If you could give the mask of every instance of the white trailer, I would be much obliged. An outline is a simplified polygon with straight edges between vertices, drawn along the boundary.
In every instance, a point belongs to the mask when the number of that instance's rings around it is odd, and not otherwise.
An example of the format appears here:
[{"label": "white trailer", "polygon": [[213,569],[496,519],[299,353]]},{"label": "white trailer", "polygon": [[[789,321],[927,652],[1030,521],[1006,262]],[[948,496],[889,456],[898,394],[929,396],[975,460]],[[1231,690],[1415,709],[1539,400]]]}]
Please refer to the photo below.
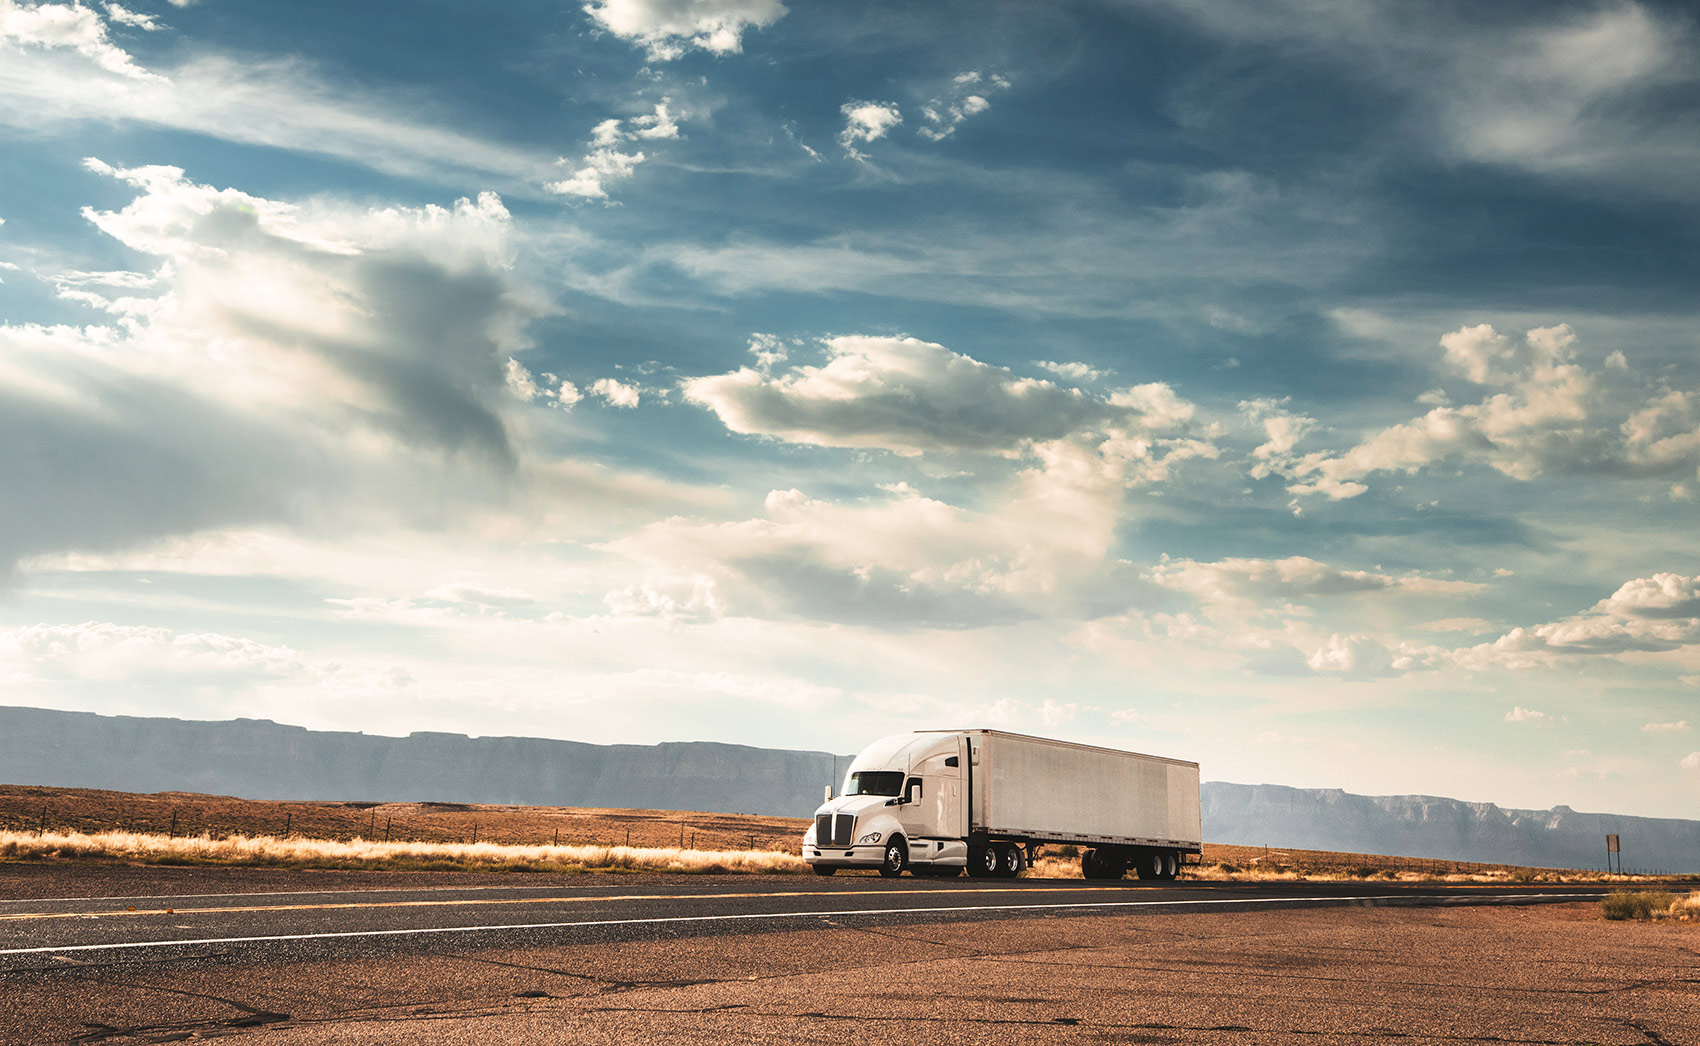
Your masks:
[{"label": "white trailer", "polygon": [[876,868],[884,875],[956,876],[966,868],[970,875],[1012,877],[1021,873],[1042,844],[1071,845],[1081,849],[1083,875],[1093,879],[1118,879],[1132,869],[1143,879],[1173,879],[1189,856],[1202,852],[1198,763],[992,730],[918,731],[877,740],[852,761],[839,796],[828,795],[803,839],[803,856],[818,874],[830,875],[842,868]]}]

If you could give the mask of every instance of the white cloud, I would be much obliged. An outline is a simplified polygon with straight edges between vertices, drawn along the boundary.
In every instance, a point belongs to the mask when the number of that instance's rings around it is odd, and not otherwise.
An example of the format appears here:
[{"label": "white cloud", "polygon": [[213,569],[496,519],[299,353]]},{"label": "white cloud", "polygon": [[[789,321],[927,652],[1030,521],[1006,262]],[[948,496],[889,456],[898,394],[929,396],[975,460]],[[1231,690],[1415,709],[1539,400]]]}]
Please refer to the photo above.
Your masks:
[{"label": "white cloud", "polygon": [[[173,167],[117,169],[92,161],[90,167],[133,185],[138,195],[121,210],[84,212],[97,229],[159,263],[150,279],[104,277],[80,284],[116,319],[84,328],[0,325],[0,442],[43,453],[1,456],[0,561],[60,549],[105,549],[212,526],[296,520],[326,527],[442,513],[444,504],[484,502],[491,510],[526,488],[512,479],[524,462],[511,434],[508,412],[530,379],[508,361],[527,346],[525,327],[549,306],[510,271],[509,213],[492,193],[444,207],[367,209],[322,201],[300,206],[194,183]],[[108,298],[100,282],[124,292]]]},{"label": "white cloud", "polygon": [[1033,365],[1069,380],[1081,383],[1097,382],[1107,376],[1107,372],[1093,368],[1083,363],[1077,362],[1033,361]]},{"label": "white cloud", "polygon": [[1549,721],[1549,716],[1544,712],[1519,706],[1515,706],[1512,710],[1506,713],[1504,717],[1505,722],[1520,723],[1539,723]]},{"label": "white cloud", "polygon": [[1681,733],[1690,731],[1690,725],[1685,721],[1654,723],[1646,723],[1641,730],[1646,733]]},{"label": "white cloud", "polygon": [[1678,763],[1682,768],[1692,770],[1700,769],[1700,751],[1697,751],[1682,758]]},{"label": "white cloud", "polygon": [[859,159],[866,159],[857,147],[858,143],[870,143],[886,136],[892,128],[902,123],[902,114],[895,104],[879,102],[853,101],[844,104],[840,109],[846,120],[845,126],[839,137],[839,142],[848,154]]},{"label": "white cloud", "polygon": [[650,60],[667,61],[679,58],[691,47],[717,54],[741,52],[742,34],[749,29],[762,29],[775,23],[788,12],[781,0],[591,0],[583,9],[608,32],[646,47]]},{"label": "white cloud", "polygon": [[797,490],[770,491],[761,517],[731,523],[669,518],[601,546],[637,564],[645,575],[640,585],[611,592],[606,602],[629,613],[699,617],[705,614],[840,622],[886,629],[927,628],[959,629],[1011,624],[1046,612],[1073,613],[1081,585],[1090,586],[1102,575],[1117,516],[1115,503],[1100,490],[1068,485],[1069,479],[1034,469],[1024,473],[992,511],[974,511],[929,498],[902,484],[884,498],[842,503],[813,498]]},{"label": "white cloud", "polygon": [[1105,447],[1132,457],[1153,457],[1152,433],[1180,431],[1193,416],[1193,407],[1162,384],[1136,386],[1101,397],[1041,379],[1018,377],[1006,368],[991,366],[940,345],[909,337],[845,335],[824,340],[829,360],[823,366],[797,365],[778,375],[747,368],[723,375],[690,379],[683,384],[687,399],[712,409],[731,431],[828,446],[884,448],[908,456],[933,451],[1016,452],[1029,443],[1058,440],[1086,430],[1110,430],[1125,443]]},{"label": "white cloud", "polygon": [[[11,0],[0,0],[0,41],[47,50],[68,49],[95,62],[101,69],[124,78],[136,80],[159,79],[155,75],[139,67],[128,53],[111,41],[106,24],[95,9],[78,3],[64,4],[45,3],[30,5]],[[108,10],[114,21],[137,26],[136,16],[116,5],[109,5]]]},{"label": "white cloud", "polygon": [[1618,366],[1591,370],[1576,361],[1576,334],[1566,325],[1530,330],[1522,340],[1513,340],[1484,325],[1455,331],[1442,339],[1446,363],[1474,384],[1497,389],[1481,401],[1463,406],[1435,406],[1422,417],[1375,432],[1344,453],[1317,452],[1298,457],[1273,438],[1257,454],[1267,462],[1258,469],[1287,476],[1294,494],[1323,494],[1335,499],[1355,497],[1368,489],[1363,481],[1382,471],[1413,473],[1441,463],[1485,465],[1515,479],[1527,481],[1548,473],[1613,477],[1682,475],[1700,468],[1700,394],[1686,390],[1636,385],[1636,375]]},{"label": "white cloud", "polygon": [[624,121],[631,127],[622,129],[622,120],[615,118],[604,120],[594,128],[590,141],[592,148],[580,161],[558,160],[557,165],[570,169],[569,177],[544,183],[544,188],[554,194],[606,199],[610,184],[630,178],[646,159],[646,153],[622,151],[622,143],[633,141],[671,139],[680,137],[675,115],[670,112],[671,99],[665,98],[656,104],[652,112]]},{"label": "white cloud", "polygon": [[640,401],[640,392],[637,387],[611,378],[604,378],[596,380],[590,387],[590,392],[606,401],[612,406],[623,408],[636,408]]},{"label": "white cloud", "polygon": [[1387,5],[1316,3],[1305,0],[1144,0],[1203,24],[1218,36],[1255,47],[1298,45],[1354,73],[1378,92],[1404,99],[1406,124],[1444,158],[1508,166],[1550,178],[1609,186],[1615,191],[1686,199],[1690,192],[1684,174],[1700,157],[1691,122],[1670,118],[1669,100],[1692,88],[1699,76],[1693,15],[1682,8],[1615,0],[1573,9],[1531,6],[1486,23],[1434,5],[1415,13]]},{"label": "white cloud", "polygon": [[1165,561],[1152,569],[1152,579],[1166,587],[1190,593],[1206,603],[1252,602],[1298,600],[1376,592],[1415,595],[1463,596],[1481,591],[1485,586],[1475,583],[1434,578],[1418,574],[1398,576],[1363,571],[1338,570],[1308,557],[1297,556],[1276,560],[1233,558],[1212,562],[1181,560]]},{"label": "white cloud", "polygon": [[1495,666],[1524,670],[1549,664],[1559,659],[1577,656],[1614,656],[1636,653],[1660,653],[1700,644],[1700,602],[1695,595],[1700,578],[1665,573],[1631,580],[1583,614],[1556,622],[1512,629],[1494,641],[1443,655],[1468,668]]},{"label": "white cloud", "polygon": [[1369,636],[1334,633],[1307,656],[1306,662],[1314,671],[1358,677],[1365,677],[1390,674],[1393,664],[1393,656],[1382,643]]},{"label": "white cloud", "polygon": [[183,130],[224,140],[328,156],[385,172],[464,184],[469,174],[477,174],[486,185],[494,175],[503,189],[536,191],[554,170],[550,155],[422,122],[417,99],[394,99],[329,80],[326,74],[300,59],[229,58],[196,50],[178,65],[146,70],[113,42],[98,12],[82,5],[45,4],[32,7],[0,0],[0,40],[16,43],[0,66],[0,124],[39,134],[65,134],[84,121],[132,123]]},{"label": "white cloud", "polygon": [[300,655],[290,648],[214,633],[181,633],[169,629],[89,622],[75,625],[36,625],[0,630],[0,675],[10,676],[14,682],[76,680],[131,683],[170,681],[180,684],[222,678],[276,679],[303,675],[309,670]]},{"label": "white cloud", "polygon": [[977,71],[969,71],[955,77],[946,93],[933,99],[920,109],[924,124],[917,129],[918,134],[935,142],[953,135],[963,121],[990,108],[986,95],[1009,88],[1009,80],[998,74],[984,75]]},{"label": "white cloud", "polygon": [[132,11],[116,3],[108,3],[104,4],[108,17],[113,23],[125,25],[149,31],[157,31],[162,28],[152,15]]}]

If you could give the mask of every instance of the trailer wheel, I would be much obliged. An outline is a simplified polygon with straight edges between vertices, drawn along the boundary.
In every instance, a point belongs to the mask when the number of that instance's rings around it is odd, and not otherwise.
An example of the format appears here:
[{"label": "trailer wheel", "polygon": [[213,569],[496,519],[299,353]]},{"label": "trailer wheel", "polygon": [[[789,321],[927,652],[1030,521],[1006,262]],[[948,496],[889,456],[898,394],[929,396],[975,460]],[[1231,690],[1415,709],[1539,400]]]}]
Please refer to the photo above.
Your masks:
[{"label": "trailer wheel", "polygon": [[1164,856],[1165,870],[1163,878],[1171,881],[1177,879],[1179,872],[1179,858],[1176,852],[1171,851]]},{"label": "trailer wheel", "polygon": [[971,849],[969,858],[968,871],[971,877],[992,877],[998,875],[1001,865],[1001,861],[997,850],[989,846],[978,846]]},{"label": "trailer wheel", "polygon": [[1165,862],[1162,854],[1157,851],[1149,851],[1137,857],[1137,870],[1138,878],[1144,880],[1156,880],[1162,878],[1165,868]]},{"label": "trailer wheel", "polygon": [[833,876],[836,872],[838,867],[825,865],[817,864],[813,866],[814,875],[823,876]]},{"label": "trailer wheel", "polygon": [[1082,856],[1082,872],[1083,878],[1095,880],[1120,880],[1125,873],[1125,867],[1113,858],[1096,849],[1085,851]]},{"label": "trailer wheel", "polygon": [[879,870],[880,875],[886,877],[899,877],[908,865],[908,857],[906,844],[901,836],[894,836],[887,844]]}]

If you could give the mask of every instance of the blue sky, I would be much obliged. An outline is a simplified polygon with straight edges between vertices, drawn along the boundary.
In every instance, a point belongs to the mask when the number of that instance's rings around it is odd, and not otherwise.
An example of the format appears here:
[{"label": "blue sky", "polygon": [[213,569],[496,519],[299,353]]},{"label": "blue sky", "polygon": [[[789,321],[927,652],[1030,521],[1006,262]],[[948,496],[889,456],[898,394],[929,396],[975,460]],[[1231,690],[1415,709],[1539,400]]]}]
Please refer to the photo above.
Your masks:
[{"label": "blue sky", "polygon": [[274,720],[318,728],[555,736],[598,742],[700,739],[843,751],[911,727],[994,726],[1199,759],[1206,777],[1685,817],[1700,809],[1700,367],[1695,354],[1699,27],[1688,6],[1626,2],[1531,5],[1153,0],[1075,4],[815,4],[757,0],[385,5],[156,0],[90,4],[0,3],[0,702],[114,713]]}]

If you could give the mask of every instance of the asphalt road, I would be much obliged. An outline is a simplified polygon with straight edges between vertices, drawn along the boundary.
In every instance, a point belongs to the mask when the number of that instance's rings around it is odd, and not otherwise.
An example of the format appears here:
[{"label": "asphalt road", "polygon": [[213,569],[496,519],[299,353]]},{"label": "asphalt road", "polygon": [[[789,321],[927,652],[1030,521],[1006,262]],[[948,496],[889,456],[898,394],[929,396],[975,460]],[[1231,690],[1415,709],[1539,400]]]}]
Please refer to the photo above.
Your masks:
[{"label": "asphalt road", "polygon": [[843,926],[862,927],[1020,918],[1305,909],[1350,906],[1426,906],[1542,903],[1595,899],[1606,889],[1588,886],[1252,882],[1103,883],[1074,880],[883,880],[876,877],[705,877],[665,884],[634,876],[563,879],[543,885],[503,885],[51,898],[0,901],[0,972],[39,968],[43,960],[216,957],[224,962],[288,957],[295,960],[656,940]]}]

